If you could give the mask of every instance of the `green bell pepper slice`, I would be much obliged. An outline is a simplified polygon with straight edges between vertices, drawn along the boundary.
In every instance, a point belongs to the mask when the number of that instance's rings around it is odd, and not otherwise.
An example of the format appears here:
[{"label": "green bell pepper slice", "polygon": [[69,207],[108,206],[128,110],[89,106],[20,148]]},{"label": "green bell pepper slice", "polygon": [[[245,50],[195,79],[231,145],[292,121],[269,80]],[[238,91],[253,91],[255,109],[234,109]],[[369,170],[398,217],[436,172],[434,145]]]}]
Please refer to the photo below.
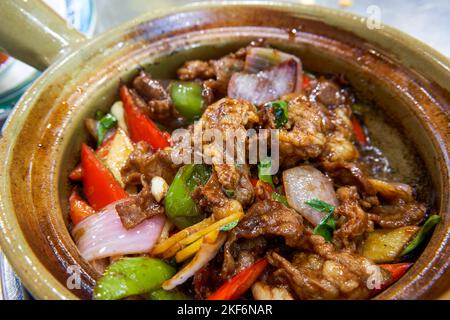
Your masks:
[{"label": "green bell pepper slice", "polygon": [[190,120],[194,120],[200,118],[203,112],[204,102],[202,94],[202,87],[198,83],[194,82],[187,82],[177,81],[171,83],[169,90],[172,101],[175,107],[181,115]]},{"label": "green bell pepper slice", "polygon": [[119,260],[107,267],[102,277],[98,280],[94,290],[93,298],[96,300],[115,300],[124,298],[130,296],[144,294],[159,289],[163,282],[171,278],[176,272],[175,268],[164,262],[158,259],[146,257],[127,257]]},{"label": "green bell pepper slice", "polygon": [[441,217],[438,215],[431,215],[426,221],[418,233],[415,237],[403,251],[401,254],[401,256],[407,255],[413,251],[423,243],[430,235],[434,227],[441,221]]},{"label": "green bell pepper slice", "polygon": [[190,300],[192,299],[181,291],[176,289],[168,291],[167,291],[163,289],[159,289],[146,294],[146,298],[149,300]]},{"label": "green bell pepper slice", "polygon": [[200,221],[205,218],[205,215],[190,196],[197,186],[206,184],[211,174],[211,167],[203,164],[189,164],[181,168],[178,172],[169,188],[169,189],[165,198],[165,212],[168,217],[179,229],[183,229],[192,225]]}]

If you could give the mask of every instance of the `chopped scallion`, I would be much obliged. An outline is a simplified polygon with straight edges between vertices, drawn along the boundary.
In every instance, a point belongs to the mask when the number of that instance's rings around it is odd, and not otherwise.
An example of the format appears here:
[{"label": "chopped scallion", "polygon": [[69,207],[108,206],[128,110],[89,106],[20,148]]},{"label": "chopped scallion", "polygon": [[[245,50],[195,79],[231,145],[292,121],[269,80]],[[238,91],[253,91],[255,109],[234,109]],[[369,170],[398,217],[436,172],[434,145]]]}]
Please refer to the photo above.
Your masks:
[{"label": "chopped scallion", "polygon": [[105,115],[98,121],[97,130],[97,146],[101,145],[105,137],[106,132],[117,124],[117,119],[111,114],[109,113]]}]

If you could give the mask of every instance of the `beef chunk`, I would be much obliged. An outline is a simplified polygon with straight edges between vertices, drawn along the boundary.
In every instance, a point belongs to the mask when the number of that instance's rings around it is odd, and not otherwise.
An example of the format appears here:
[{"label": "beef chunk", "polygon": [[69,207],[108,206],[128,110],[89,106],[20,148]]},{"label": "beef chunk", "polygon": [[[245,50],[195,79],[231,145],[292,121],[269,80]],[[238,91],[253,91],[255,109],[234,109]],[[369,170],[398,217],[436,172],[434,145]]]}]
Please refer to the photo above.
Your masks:
[{"label": "beef chunk", "polygon": [[221,219],[229,215],[234,212],[243,211],[242,205],[236,200],[230,198],[224,193],[222,185],[219,183],[217,175],[214,171],[209,180],[204,186],[200,186],[196,188],[192,194],[192,197],[197,204],[204,210],[208,212],[211,212],[216,219]]},{"label": "beef chunk", "polygon": [[243,255],[241,249],[249,244],[244,241],[236,242],[240,239],[261,239],[252,243],[253,245],[260,244],[266,237],[279,236],[284,238],[286,245],[293,247],[298,247],[302,245],[303,224],[303,220],[301,216],[293,210],[276,201],[268,200],[256,202],[248,211],[246,215],[230,233],[229,237],[224,247],[224,261],[222,273],[225,278],[237,272],[236,270],[241,269],[241,266],[249,266],[245,261],[256,261],[256,257],[264,252],[253,248],[250,250],[242,250],[247,252]]},{"label": "beef chunk", "polygon": [[349,187],[342,187],[337,190],[337,194],[340,204],[336,209],[335,213],[339,218],[339,227],[334,234],[335,239],[342,241],[346,247],[350,245],[352,241],[361,236],[367,231],[373,230],[373,223],[372,225],[368,218],[368,214],[359,206],[359,196],[355,186]]},{"label": "beef chunk", "polygon": [[123,226],[127,229],[131,229],[135,227],[145,220],[160,214],[164,213],[164,207],[157,203],[151,193],[150,188],[147,183],[143,182],[144,186],[142,190],[136,195],[134,195],[116,205],[116,209],[121,220]]},{"label": "beef chunk", "polygon": [[169,184],[171,183],[178,170],[179,166],[174,164],[171,159],[170,150],[160,150],[154,153],[150,145],[143,141],[137,143],[134,150],[130,155],[130,157],[121,171],[123,181],[126,186],[137,185],[141,184],[141,175],[144,175],[146,181],[150,181],[155,176],[160,176]]},{"label": "beef chunk", "polygon": [[[310,102],[305,95],[300,94],[289,97],[288,110],[288,120],[286,124],[279,129],[280,158],[282,164],[286,166],[292,165],[299,160],[305,160],[311,158],[315,158],[320,155],[324,147],[326,140],[326,134],[329,128],[326,115],[324,109],[314,102]],[[268,127],[272,129],[277,129],[276,120],[274,112],[271,108],[267,108]]]},{"label": "beef chunk", "polygon": [[251,206],[246,215],[236,227],[231,231],[230,239],[249,238],[254,238],[263,235],[274,235],[284,237],[285,241],[288,246],[295,247],[300,244],[303,232],[303,218],[295,211],[285,206],[279,202],[270,200],[260,201]]},{"label": "beef chunk", "polygon": [[344,252],[338,252],[332,244],[326,242],[322,236],[312,235],[309,238],[312,248],[312,252],[299,252],[293,255],[291,261],[274,252],[269,253],[268,257],[270,264],[277,268],[273,275],[275,277],[285,278],[289,284],[293,292],[301,299],[365,299],[371,296],[371,292],[366,285],[371,274],[371,268],[377,268],[374,264],[364,257],[355,254]]},{"label": "beef chunk", "polygon": [[[224,98],[207,107],[201,118],[201,120],[195,124],[197,130],[202,131],[214,129],[221,131],[223,139],[222,146],[226,146],[227,136],[241,133],[246,134],[245,129],[250,128],[260,120],[255,106],[245,101],[236,99]],[[241,176],[240,169],[234,164],[228,164],[224,150],[220,148],[220,144],[213,141],[204,141],[203,146],[203,155],[212,159],[214,169],[217,174],[218,179],[223,188],[231,190],[235,190],[240,180]]]},{"label": "beef chunk", "polygon": [[192,60],[184,63],[182,67],[178,69],[177,73],[179,78],[180,79],[186,81],[186,80],[203,79],[208,79],[213,78],[216,74],[211,62],[199,60]]},{"label": "beef chunk", "polygon": [[139,75],[133,80],[133,96],[138,105],[149,118],[151,119],[169,126],[178,116],[177,112],[172,103],[169,95],[164,87],[158,80],[152,79],[148,73],[141,71]]},{"label": "beef chunk", "polygon": [[316,85],[311,94],[312,98],[317,101],[328,107],[334,107],[346,104],[350,104],[351,98],[346,90],[341,88],[335,81],[326,79],[322,77],[318,79],[318,80]]},{"label": "beef chunk", "polygon": [[246,54],[246,49],[244,48],[235,53],[231,53],[219,59],[206,61],[196,60],[188,61],[177,71],[178,77],[182,80],[207,80],[203,82],[205,96],[212,101],[211,97],[221,98],[225,96],[227,92],[228,83],[233,73],[242,71],[244,68],[244,62]]},{"label": "beef chunk", "polygon": [[333,180],[336,185],[341,186],[346,186],[350,185],[357,186],[359,191],[366,194],[371,195],[375,195],[375,190],[370,183],[367,177],[361,168],[357,163],[351,162],[340,161],[332,162],[326,161],[321,164],[323,169]]},{"label": "beef chunk", "polygon": [[393,229],[405,226],[417,225],[421,223],[425,217],[427,208],[424,204],[420,203],[408,203],[410,204],[383,205],[374,207],[371,211],[370,219],[383,228],[388,229]]},{"label": "beef chunk", "polygon": [[253,201],[255,196],[255,192],[252,184],[250,180],[250,171],[248,165],[243,165],[237,167],[240,177],[238,183],[236,187],[234,196],[233,198],[240,202],[243,207],[250,205]]}]

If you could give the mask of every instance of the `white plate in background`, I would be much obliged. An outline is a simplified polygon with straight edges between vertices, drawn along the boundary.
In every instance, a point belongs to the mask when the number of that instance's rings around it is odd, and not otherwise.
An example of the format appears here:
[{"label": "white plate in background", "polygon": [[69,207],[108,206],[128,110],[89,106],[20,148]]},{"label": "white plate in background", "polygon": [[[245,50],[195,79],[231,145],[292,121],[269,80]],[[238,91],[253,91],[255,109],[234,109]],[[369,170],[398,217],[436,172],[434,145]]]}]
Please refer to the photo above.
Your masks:
[{"label": "white plate in background", "polygon": [[[40,74],[37,70],[19,61],[9,57],[7,61],[0,66],[0,114],[13,107],[17,101],[26,89]],[[95,26],[95,6],[93,0],[43,0],[59,14],[68,21],[81,32],[88,36],[92,36]]]}]

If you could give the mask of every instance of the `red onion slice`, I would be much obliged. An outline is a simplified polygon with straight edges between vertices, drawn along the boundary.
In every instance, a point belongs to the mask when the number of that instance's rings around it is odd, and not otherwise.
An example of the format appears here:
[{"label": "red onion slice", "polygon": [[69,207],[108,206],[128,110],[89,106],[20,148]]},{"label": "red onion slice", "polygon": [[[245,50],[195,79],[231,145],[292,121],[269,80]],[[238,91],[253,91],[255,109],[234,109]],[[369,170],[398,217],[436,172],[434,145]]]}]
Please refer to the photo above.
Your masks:
[{"label": "red onion slice", "polygon": [[129,230],[124,228],[115,208],[118,201],[107,206],[100,212],[88,217],[75,226],[72,232],[81,255],[85,260],[89,261],[119,255],[133,254],[149,252],[156,243],[162,231],[165,221],[165,215],[159,215],[146,220],[134,228]]},{"label": "red onion slice", "polygon": [[269,48],[254,47],[248,49],[245,62],[244,71],[251,73],[256,73],[273,67],[278,65],[284,61],[293,60],[297,63],[297,81],[296,85],[295,92],[301,92],[303,84],[303,72],[301,60],[295,56],[275,49]]},{"label": "red onion slice", "polygon": [[228,96],[232,98],[240,98],[251,102],[257,105],[261,105],[267,102],[275,100],[284,95],[294,92],[297,81],[297,63],[291,59],[280,64],[268,70],[261,71],[256,74],[240,73],[234,73],[231,78],[228,87]]},{"label": "red onion slice", "polygon": [[314,226],[320,223],[325,218],[326,213],[318,211],[305,204],[305,201],[313,199],[319,199],[337,207],[338,203],[332,182],[321,172],[317,169],[309,165],[303,165],[283,171],[283,182],[287,198],[288,204],[314,225]]}]

